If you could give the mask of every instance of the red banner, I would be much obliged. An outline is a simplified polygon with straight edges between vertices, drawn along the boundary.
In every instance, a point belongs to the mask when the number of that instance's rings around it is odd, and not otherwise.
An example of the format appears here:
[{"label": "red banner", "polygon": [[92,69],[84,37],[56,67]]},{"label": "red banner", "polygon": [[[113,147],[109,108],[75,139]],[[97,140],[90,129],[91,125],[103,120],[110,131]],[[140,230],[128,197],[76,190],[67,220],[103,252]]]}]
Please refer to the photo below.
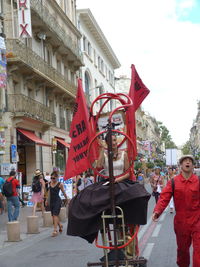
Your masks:
[{"label": "red banner", "polygon": [[[131,83],[129,93],[129,97],[131,98],[133,102],[133,106],[129,107],[126,115],[127,121],[127,133],[132,140],[134,144],[134,154],[133,158],[135,159],[137,155],[137,145],[136,140],[137,142],[136,132],[135,113],[135,112],[139,107],[145,98],[149,93],[150,92],[148,88],[144,85],[137,72],[134,65],[131,66],[132,72]],[[131,151],[130,144],[128,144],[128,151]]]},{"label": "red banner", "polygon": [[132,64],[131,68],[132,70],[131,86],[130,87],[129,95],[132,99],[134,101],[135,111],[139,108],[140,105],[149,93],[150,92],[149,90],[144,84],[138,74],[136,70],[134,65]]},{"label": "red banner", "polygon": [[74,111],[73,118],[70,129],[70,133],[71,141],[70,146],[69,153],[66,165],[64,178],[65,180],[75,176],[87,170],[90,166],[87,155],[88,145],[90,140],[91,134],[91,128],[89,122],[89,113],[87,107],[86,101],[82,87],[82,82],[79,78],[78,82],[78,86],[75,106]]}]

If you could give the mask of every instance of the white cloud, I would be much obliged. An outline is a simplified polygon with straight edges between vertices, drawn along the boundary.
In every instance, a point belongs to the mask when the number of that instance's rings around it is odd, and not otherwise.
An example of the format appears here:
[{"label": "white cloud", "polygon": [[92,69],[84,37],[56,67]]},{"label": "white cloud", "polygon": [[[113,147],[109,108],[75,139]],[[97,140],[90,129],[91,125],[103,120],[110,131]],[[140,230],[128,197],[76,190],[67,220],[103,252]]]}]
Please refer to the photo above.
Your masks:
[{"label": "white cloud", "polygon": [[98,23],[123,66],[116,71],[116,75],[125,74],[130,77],[130,67],[133,62],[140,76],[146,85],[151,91],[148,97],[144,100],[143,107],[158,120],[162,121],[168,128],[172,137],[176,144],[180,145],[189,139],[189,132],[197,113],[197,100],[200,99],[200,74],[200,25],[189,22],[182,22],[177,20],[182,12],[186,12],[194,5],[195,1],[156,0],[126,0],[122,1],[106,0],[97,1],[91,0],[77,0],[77,8],[90,8]]}]

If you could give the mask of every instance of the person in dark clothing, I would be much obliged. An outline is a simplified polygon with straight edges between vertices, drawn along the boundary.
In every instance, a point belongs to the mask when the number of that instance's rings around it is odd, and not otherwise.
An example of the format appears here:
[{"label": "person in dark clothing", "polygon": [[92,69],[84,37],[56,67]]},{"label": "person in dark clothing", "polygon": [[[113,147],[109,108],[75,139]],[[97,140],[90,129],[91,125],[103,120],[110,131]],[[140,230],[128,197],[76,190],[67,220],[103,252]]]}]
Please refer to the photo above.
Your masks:
[{"label": "person in dark clothing", "polygon": [[[62,233],[63,227],[59,220],[59,215],[61,207],[61,199],[59,195],[60,190],[61,190],[66,200],[67,200],[67,196],[64,190],[64,187],[62,183],[58,182],[58,176],[56,172],[52,172],[51,175],[51,181],[49,185],[49,190],[48,192],[50,200],[50,209],[53,221],[54,229],[53,234],[52,232],[52,237],[54,237],[58,235],[57,227],[59,227],[59,232]],[[48,204],[46,200],[46,205]]]}]

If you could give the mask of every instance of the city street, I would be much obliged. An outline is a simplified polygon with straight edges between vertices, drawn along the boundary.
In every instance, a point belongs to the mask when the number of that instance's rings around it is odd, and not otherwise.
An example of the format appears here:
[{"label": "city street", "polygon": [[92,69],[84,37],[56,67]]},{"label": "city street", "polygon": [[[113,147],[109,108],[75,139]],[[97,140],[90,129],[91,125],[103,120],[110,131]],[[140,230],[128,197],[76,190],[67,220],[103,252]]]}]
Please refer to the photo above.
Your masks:
[{"label": "city street", "polygon": [[[32,235],[29,234],[27,239],[25,231],[25,222],[24,227],[23,239],[21,242],[11,243],[5,242],[0,251],[1,267],[34,267],[32,266],[42,267],[46,266],[51,267],[59,266],[60,267],[78,267],[87,266],[87,262],[97,262],[103,254],[102,250],[97,248],[92,244],[88,244],[85,240],[76,237],[66,236],[66,222],[65,224],[65,228],[62,235],[52,238],[51,236],[52,228],[45,228],[41,227],[40,234]],[[149,204],[147,225],[141,227],[138,237],[139,237],[140,255],[148,259],[147,266],[156,267],[176,267],[176,251],[175,236],[173,230],[173,214],[170,214],[167,209],[156,224],[151,221],[151,215],[154,204],[154,199],[151,197]],[[25,208],[20,210],[24,213],[30,212],[30,208]],[[148,184],[147,188],[150,192],[150,187]]]}]

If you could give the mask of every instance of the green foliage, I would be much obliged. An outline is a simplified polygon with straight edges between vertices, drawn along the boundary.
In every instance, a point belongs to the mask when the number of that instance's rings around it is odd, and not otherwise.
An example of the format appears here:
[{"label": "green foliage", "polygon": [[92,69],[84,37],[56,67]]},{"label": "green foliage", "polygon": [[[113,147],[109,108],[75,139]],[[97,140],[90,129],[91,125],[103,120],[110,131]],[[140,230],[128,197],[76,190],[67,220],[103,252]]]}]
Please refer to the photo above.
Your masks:
[{"label": "green foliage", "polygon": [[188,141],[183,145],[182,150],[183,155],[192,154],[191,148],[190,141]]},{"label": "green foliage", "polygon": [[142,162],[138,162],[138,161],[134,163],[134,169],[137,170],[140,168],[142,168]]},{"label": "green foliage", "polygon": [[154,162],[156,166],[162,167],[161,168],[165,166],[165,162],[161,160],[157,159],[154,161]]},{"label": "green foliage", "polygon": [[147,168],[152,169],[154,168],[155,164],[152,162],[147,162],[146,165]]},{"label": "green foliage", "polygon": [[166,126],[163,125],[162,122],[158,122],[159,127],[160,131],[161,144],[162,143],[164,142],[165,144],[165,148],[177,148],[176,144],[174,143],[170,134],[169,135],[169,131]]}]

